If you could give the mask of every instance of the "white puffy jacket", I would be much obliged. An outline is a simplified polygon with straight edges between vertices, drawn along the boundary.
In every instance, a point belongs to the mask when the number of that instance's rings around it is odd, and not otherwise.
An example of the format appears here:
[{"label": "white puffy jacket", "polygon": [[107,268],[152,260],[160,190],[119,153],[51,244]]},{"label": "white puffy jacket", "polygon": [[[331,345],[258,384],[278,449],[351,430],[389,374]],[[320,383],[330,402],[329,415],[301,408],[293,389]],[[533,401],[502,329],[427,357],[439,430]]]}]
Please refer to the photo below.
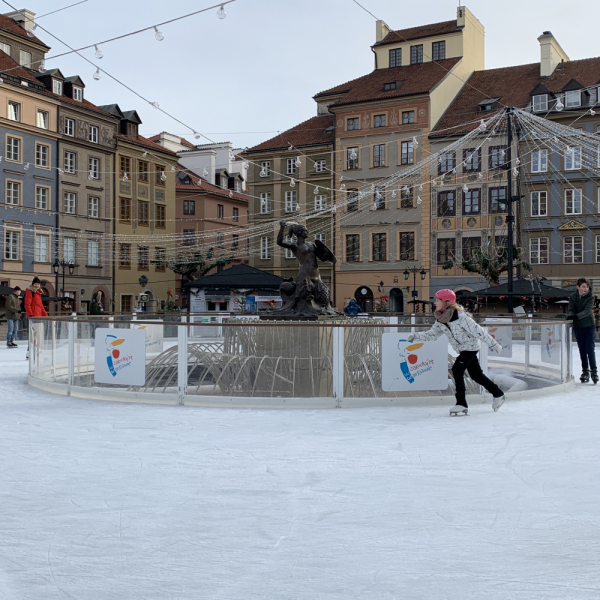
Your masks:
[{"label": "white puffy jacket", "polygon": [[471,318],[464,311],[457,311],[458,317],[456,320],[450,321],[447,325],[436,321],[430,330],[426,332],[414,333],[414,339],[421,341],[431,341],[436,339],[443,335],[447,335],[454,350],[459,353],[463,351],[480,351],[482,340],[493,350],[500,351],[502,346]]}]

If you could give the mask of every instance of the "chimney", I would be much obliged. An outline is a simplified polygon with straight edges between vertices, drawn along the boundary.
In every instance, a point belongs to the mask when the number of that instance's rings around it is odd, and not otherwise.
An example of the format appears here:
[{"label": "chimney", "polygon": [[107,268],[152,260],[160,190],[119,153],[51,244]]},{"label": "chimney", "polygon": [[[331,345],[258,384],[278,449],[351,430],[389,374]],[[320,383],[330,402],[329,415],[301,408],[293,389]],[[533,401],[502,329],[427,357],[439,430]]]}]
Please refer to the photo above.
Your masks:
[{"label": "chimney", "polygon": [[390,30],[386,23],[380,20],[376,21],[376,43],[381,41],[389,34]]},{"label": "chimney", "polygon": [[457,9],[457,28],[464,28],[466,24],[466,7],[460,5]]},{"label": "chimney", "polygon": [[5,16],[13,19],[27,31],[31,31],[34,25],[34,19],[36,15],[35,13],[27,9],[23,9],[11,12],[4,15]]},{"label": "chimney", "polygon": [[538,39],[541,49],[540,74],[543,77],[547,77],[551,75],[559,64],[563,61],[568,62],[570,59],[550,31],[545,31]]}]

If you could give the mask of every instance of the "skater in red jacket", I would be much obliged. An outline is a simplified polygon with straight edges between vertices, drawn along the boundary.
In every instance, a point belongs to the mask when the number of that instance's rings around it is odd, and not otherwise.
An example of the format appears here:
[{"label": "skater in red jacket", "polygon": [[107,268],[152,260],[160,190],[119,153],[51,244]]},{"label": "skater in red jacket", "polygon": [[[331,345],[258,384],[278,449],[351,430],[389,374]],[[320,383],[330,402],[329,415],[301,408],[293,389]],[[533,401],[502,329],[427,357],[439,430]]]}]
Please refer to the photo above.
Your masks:
[{"label": "skater in red jacket", "polygon": [[45,316],[49,316],[43,306],[42,299],[41,281],[38,277],[34,277],[32,284],[26,291],[24,302],[27,318]]}]

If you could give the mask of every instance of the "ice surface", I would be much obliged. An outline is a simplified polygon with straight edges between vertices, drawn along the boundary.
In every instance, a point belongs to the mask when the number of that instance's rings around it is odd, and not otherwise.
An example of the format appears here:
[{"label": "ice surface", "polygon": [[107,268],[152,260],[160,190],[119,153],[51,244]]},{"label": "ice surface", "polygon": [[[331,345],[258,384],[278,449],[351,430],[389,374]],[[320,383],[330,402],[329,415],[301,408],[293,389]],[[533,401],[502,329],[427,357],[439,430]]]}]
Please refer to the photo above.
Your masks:
[{"label": "ice surface", "polygon": [[449,419],[447,406],[316,411],[210,409],[109,403],[53,396],[27,387],[24,348],[0,351],[0,448],[0,599],[5,600],[159,600],[346,600],[350,599],[461,600],[599,599],[600,595],[600,434],[600,387],[579,386],[576,392],[534,400],[508,402],[495,414],[489,404],[471,406],[469,418]]}]

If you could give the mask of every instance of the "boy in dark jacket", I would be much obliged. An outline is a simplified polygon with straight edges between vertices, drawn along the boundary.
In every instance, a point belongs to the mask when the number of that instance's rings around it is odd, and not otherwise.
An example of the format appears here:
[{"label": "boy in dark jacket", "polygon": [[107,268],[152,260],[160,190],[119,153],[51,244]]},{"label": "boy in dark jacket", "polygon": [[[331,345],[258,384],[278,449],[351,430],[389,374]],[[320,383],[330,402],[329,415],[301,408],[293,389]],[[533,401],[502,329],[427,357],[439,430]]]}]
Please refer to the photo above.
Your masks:
[{"label": "boy in dark jacket", "polygon": [[21,315],[19,295],[21,291],[19,286],[16,286],[11,294],[7,297],[6,304],[6,316],[8,329],[7,330],[7,347],[12,348],[18,347],[14,341],[16,337],[18,329],[18,321]]},{"label": "boy in dark jacket", "polygon": [[572,321],[575,334],[581,359],[582,367],[582,374],[580,379],[583,384],[590,380],[590,370],[593,383],[597,384],[599,380],[598,375],[595,354],[595,324],[593,311],[594,301],[589,280],[585,278],[581,278],[577,280],[577,291],[572,294],[569,300],[568,316],[567,319]]}]

